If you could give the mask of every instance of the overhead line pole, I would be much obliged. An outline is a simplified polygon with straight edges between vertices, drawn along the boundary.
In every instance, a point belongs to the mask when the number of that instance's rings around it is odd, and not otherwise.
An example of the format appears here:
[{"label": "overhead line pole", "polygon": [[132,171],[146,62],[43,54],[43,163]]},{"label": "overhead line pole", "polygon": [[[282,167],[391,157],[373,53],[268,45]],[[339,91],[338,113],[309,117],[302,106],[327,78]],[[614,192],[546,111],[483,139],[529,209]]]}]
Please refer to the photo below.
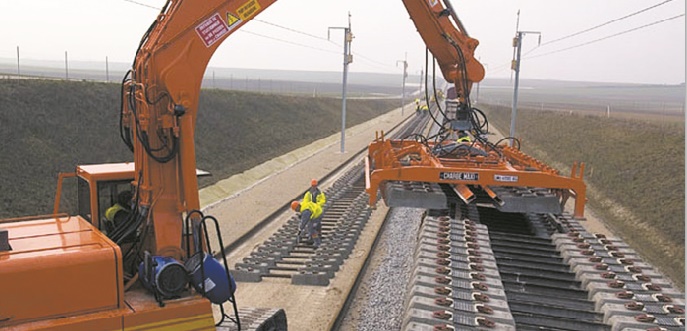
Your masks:
[{"label": "overhead line pole", "polygon": [[69,52],[65,51],[65,74],[66,80],[69,80],[69,75],[68,58],[68,53]]},{"label": "overhead line pole", "polygon": [[345,138],[346,116],[346,103],[347,85],[348,65],[352,63],[351,44],[353,37],[351,30],[351,15],[349,11],[348,16],[348,27],[329,27],[328,32],[328,41],[331,29],[343,29],[345,33],[344,36],[344,51],[343,72],[342,105],[342,118],[341,141],[341,153],[343,154],[345,151]]},{"label": "overhead line pole", "polygon": [[515,130],[515,126],[517,114],[518,89],[519,85],[519,77],[521,57],[521,51],[522,39],[525,34],[538,34],[540,38],[539,39],[539,43],[541,40],[541,32],[523,31],[517,31],[516,36],[513,40],[513,45],[516,49],[516,57],[512,63],[512,68],[515,72],[514,92],[512,106],[511,123],[509,137],[510,135],[510,145],[512,148],[514,144]]},{"label": "overhead line pole", "polygon": [[401,106],[401,115],[403,116],[404,112],[404,108],[405,102],[404,98],[405,96],[405,92],[406,78],[408,77],[407,70],[408,66],[407,61],[407,51],[405,54],[405,59],[401,61],[402,60],[397,60],[396,64],[398,67],[398,63],[403,63],[403,76],[402,85]]}]

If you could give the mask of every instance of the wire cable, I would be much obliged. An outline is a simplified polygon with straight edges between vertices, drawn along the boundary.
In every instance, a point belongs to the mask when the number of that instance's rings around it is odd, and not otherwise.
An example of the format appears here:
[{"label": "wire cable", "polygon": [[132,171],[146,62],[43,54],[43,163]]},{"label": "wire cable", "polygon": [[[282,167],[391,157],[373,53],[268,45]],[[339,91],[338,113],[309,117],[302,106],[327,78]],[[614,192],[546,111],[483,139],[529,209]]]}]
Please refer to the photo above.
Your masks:
[{"label": "wire cable", "polygon": [[437,106],[439,112],[445,119],[447,118],[446,114],[442,109],[440,105],[439,100],[437,93],[436,82],[436,60],[434,56],[432,61],[433,65],[432,71],[433,81],[432,79],[433,87],[433,91],[435,102]]},{"label": "wire cable", "polygon": [[550,41],[541,44],[540,46],[544,46],[550,44],[563,40],[585,33],[594,30],[612,23],[620,21],[639,14],[650,10],[670,2],[674,0],[665,0],[665,1],[643,9],[617,19],[613,19],[593,27],[573,33],[569,35]]},{"label": "wire cable", "polygon": [[[342,47],[342,45],[333,41],[332,40],[315,35],[295,29],[277,24],[270,22],[258,19],[252,19],[255,21],[272,26],[303,35],[316,39],[328,42],[336,46]],[[373,64],[379,65],[388,68],[392,68],[393,66],[375,60],[357,52],[352,52],[352,54],[358,57],[368,61]],[[309,45],[304,47],[310,47]],[[269,38],[271,37],[263,36]],[[303,46],[302,44],[298,46]]]},{"label": "wire cable", "polygon": [[312,49],[324,52],[336,54],[339,54],[340,52],[321,48],[303,44],[289,41],[282,39],[257,33],[246,30],[242,29],[237,32],[241,32],[273,40],[293,45]]},{"label": "wire cable", "polygon": [[[429,56],[429,49],[425,47],[425,73],[424,77],[425,81],[425,97],[426,103],[428,99],[429,101],[428,88],[428,78]],[[431,109],[428,110],[430,116],[435,124],[438,126],[443,128],[443,125],[440,123],[438,121],[434,116],[431,111]]]},{"label": "wire cable", "polygon": [[145,7],[151,8],[156,10],[160,10],[161,9],[147,4],[146,4],[131,0],[124,0],[124,1],[128,2]]},{"label": "wire cable", "polygon": [[326,38],[315,35],[284,26],[266,21],[259,19],[256,18],[252,20],[255,21],[265,24],[280,28],[289,31],[304,35],[310,37],[320,40],[326,41],[331,43],[335,43],[334,42]]},{"label": "wire cable", "polygon": [[565,51],[577,48],[608,39],[632,32],[661,23],[676,19],[685,16],[685,13],[668,18],[660,20],[634,28],[630,29],[617,33],[601,38],[590,41],[584,43],[561,49],[545,53],[527,57],[527,59],[532,59]]}]

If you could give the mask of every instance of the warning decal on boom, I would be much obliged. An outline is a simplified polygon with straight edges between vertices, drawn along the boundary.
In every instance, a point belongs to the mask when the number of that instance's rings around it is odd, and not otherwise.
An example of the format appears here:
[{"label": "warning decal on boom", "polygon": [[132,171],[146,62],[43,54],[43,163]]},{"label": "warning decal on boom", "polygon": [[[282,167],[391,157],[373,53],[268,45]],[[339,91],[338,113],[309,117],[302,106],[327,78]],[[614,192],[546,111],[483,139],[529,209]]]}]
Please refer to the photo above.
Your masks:
[{"label": "warning decal on boom", "polygon": [[256,14],[261,8],[259,3],[255,0],[251,0],[246,3],[240,7],[238,8],[237,12],[239,16],[242,20],[245,20],[250,18]]},{"label": "warning decal on boom", "polygon": [[230,31],[228,26],[221,18],[219,14],[215,13],[214,15],[203,21],[195,27],[197,33],[203,41],[206,47],[210,47],[219,40]]},{"label": "warning decal on boom", "polygon": [[227,12],[227,25],[230,27],[234,26],[237,22],[238,23],[242,21],[235,15],[231,13]]}]

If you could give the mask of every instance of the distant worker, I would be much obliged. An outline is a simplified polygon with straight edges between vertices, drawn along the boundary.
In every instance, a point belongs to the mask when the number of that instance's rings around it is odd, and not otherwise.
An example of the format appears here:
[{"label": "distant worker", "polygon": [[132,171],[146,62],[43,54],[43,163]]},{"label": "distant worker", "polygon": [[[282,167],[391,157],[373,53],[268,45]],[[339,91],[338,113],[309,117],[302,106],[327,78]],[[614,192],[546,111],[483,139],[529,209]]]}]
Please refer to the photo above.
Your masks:
[{"label": "distant worker", "polygon": [[302,202],[296,201],[291,202],[291,208],[296,212],[300,212],[299,237],[300,238],[302,233],[305,231],[308,244],[312,244],[317,249],[321,244],[321,226],[322,208],[317,204],[311,201],[304,201]]},{"label": "distant worker", "polygon": [[472,141],[470,137],[465,131],[461,130],[459,131],[458,132],[458,138],[456,139],[457,143],[469,143]]},{"label": "distant worker", "polygon": [[429,110],[429,107],[425,104],[423,104],[419,109],[417,113],[418,115],[427,114]]},{"label": "distant worker", "polygon": [[305,194],[304,193],[303,201],[309,201],[314,202],[324,209],[324,206],[326,202],[326,197],[324,193],[320,191],[318,187],[318,183],[317,179],[311,179],[311,186]]},{"label": "distant worker", "polygon": [[415,101],[416,108],[415,111],[416,109],[416,114],[419,114],[420,110],[420,99],[416,98]]},{"label": "distant worker", "polygon": [[108,232],[113,230],[127,220],[131,212],[131,207],[130,209],[131,201],[133,196],[132,192],[127,190],[128,191],[123,191],[118,194],[116,203],[105,211],[106,227]]}]

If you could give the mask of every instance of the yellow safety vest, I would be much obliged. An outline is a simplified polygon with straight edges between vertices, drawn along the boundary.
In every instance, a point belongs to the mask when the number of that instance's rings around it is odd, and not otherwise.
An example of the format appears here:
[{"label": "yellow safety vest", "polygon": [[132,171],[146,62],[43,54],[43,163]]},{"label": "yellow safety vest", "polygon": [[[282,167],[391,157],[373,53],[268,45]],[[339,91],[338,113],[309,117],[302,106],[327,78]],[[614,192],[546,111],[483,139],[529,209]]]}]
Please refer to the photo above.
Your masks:
[{"label": "yellow safety vest", "polygon": [[311,214],[310,219],[314,219],[320,217],[322,213],[322,208],[317,204],[313,202],[309,201],[302,201],[300,205],[300,211],[301,213],[306,210],[310,210]]},{"label": "yellow safety vest", "polygon": [[117,213],[118,212],[126,209],[118,203],[114,205],[106,210],[105,214],[105,218],[110,221],[114,221],[114,217]]},{"label": "yellow safety vest", "polygon": [[314,202],[323,208],[326,202],[326,197],[324,193],[322,191],[318,190],[319,192],[320,193],[316,195],[315,201],[313,201],[312,197],[312,193],[311,190],[307,190],[305,194],[303,200],[304,201]]}]

